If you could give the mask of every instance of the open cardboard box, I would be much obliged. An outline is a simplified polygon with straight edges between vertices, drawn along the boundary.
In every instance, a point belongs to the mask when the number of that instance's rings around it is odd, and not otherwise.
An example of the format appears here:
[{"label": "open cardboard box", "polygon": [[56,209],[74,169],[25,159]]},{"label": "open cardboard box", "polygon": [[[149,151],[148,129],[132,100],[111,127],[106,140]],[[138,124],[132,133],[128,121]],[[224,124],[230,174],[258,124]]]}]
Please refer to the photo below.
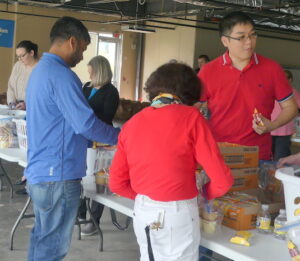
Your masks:
[{"label": "open cardboard box", "polygon": [[271,215],[273,214],[277,215],[280,209],[284,209],[285,207],[284,197],[283,194],[278,195],[270,194],[259,188],[255,189],[253,189],[242,191],[250,195],[256,196],[258,200],[259,200],[261,204],[268,204],[269,206],[269,212]]}]

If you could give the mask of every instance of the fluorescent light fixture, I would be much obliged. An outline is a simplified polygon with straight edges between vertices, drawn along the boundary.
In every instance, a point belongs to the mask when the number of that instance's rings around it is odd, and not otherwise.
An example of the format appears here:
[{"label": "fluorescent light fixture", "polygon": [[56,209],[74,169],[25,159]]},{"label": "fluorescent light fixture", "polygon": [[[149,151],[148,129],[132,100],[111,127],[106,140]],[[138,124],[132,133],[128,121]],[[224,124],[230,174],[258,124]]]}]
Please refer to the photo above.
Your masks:
[{"label": "fluorescent light fixture", "polygon": [[121,30],[124,31],[128,31],[140,33],[151,33],[156,32],[155,29],[151,29],[136,25],[121,25]]}]

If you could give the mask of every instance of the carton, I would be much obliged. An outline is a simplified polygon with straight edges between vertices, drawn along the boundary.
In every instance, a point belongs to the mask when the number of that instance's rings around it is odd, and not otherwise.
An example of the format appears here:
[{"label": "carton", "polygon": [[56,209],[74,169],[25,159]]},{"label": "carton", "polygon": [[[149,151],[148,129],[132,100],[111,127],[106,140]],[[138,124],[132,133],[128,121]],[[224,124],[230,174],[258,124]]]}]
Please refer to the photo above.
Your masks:
[{"label": "carton", "polygon": [[229,192],[238,191],[240,191],[254,188],[258,188],[258,175],[259,169],[257,168],[246,168],[242,169],[231,169],[234,179],[234,183]]},{"label": "carton", "polygon": [[256,229],[256,220],[257,214],[261,207],[261,204],[268,204],[271,217],[275,217],[279,211],[279,209],[284,208],[284,202],[281,201],[277,202],[270,201],[262,189],[256,188],[257,189],[252,189],[241,192],[231,192],[220,198],[215,199],[214,202],[217,206],[222,206],[224,212],[224,216],[222,224],[236,230],[241,230]]},{"label": "carton", "polygon": [[258,212],[260,208],[260,202],[253,196],[244,193],[238,192],[231,192],[220,198],[215,199],[214,202],[217,206],[221,207],[224,211],[224,215],[223,219],[222,224],[236,230],[243,230],[254,229],[256,226],[256,217]]},{"label": "carton", "polygon": [[259,153],[258,155],[259,150],[258,146],[245,146],[223,142],[222,143],[218,143],[220,151],[224,159],[226,164],[231,168],[253,168],[258,167],[259,159]]},{"label": "carton", "polygon": [[243,191],[243,192],[253,196],[257,197],[261,204],[268,204],[269,206],[269,212],[271,215],[271,217],[273,217],[277,215],[280,209],[284,209],[285,207],[284,197],[275,197],[262,189],[258,188],[254,189],[252,189]]}]

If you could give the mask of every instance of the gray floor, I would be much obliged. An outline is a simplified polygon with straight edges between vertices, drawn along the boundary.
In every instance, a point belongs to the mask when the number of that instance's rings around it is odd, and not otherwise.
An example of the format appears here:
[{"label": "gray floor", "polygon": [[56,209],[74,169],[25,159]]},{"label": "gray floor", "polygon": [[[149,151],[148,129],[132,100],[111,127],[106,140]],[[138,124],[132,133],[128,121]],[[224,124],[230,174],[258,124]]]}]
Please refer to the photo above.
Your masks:
[{"label": "gray floor", "polygon": [[[108,210],[106,207],[101,222],[101,227],[103,231],[104,239],[104,252],[98,252],[98,236],[83,237],[81,241],[77,239],[77,227],[75,227],[70,250],[65,260],[68,261],[94,261],[98,260],[105,261],[133,261],[139,259],[139,252],[135,237],[131,225],[127,231],[120,231],[112,224]],[[3,191],[0,191],[0,261],[26,261],[29,234],[33,223],[33,219],[26,219],[22,220],[15,234],[14,247],[13,251],[9,251],[9,239],[10,231],[26,201],[27,197],[15,194],[13,199],[10,199],[9,189],[4,182]],[[21,176],[23,169],[16,164],[3,161],[3,164],[5,168],[14,182]],[[121,224],[124,224],[125,220],[124,216],[120,214],[118,218]]]}]

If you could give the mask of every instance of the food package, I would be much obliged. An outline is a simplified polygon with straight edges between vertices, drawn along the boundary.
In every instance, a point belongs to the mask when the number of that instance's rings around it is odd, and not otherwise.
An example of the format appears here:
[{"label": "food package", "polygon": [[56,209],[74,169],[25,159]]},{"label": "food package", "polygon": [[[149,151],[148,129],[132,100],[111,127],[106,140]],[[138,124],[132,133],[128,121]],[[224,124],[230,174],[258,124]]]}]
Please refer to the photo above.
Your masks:
[{"label": "food package", "polygon": [[205,200],[204,204],[200,208],[201,225],[201,229],[206,233],[210,234],[214,234],[220,227],[223,218],[223,214],[222,209],[219,208],[213,204],[213,201],[209,201]]},{"label": "food package", "polygon": [[7,117],[3,116],[0,119],[0,148],[18,148],[18,140],[16,128],[16,124],[13,122],[11,117]]},{"label": "food package", "polygon": [[288,243],[288,250],[292,261],[300,261],[300,253],[296,245],[295,245],[293,241],[289,240]]},{"label": "food package", "polygon": [[268,161],[266,161],[261,164],[258,175],[259,183],[259,187],[264,190],[264,192],[269,201],[284,201],[284,196],[283,185],[281,181],[275,177],[276,167],[276,162]]},{"label": "food package", "polygon": [[112,194],[110,190],[108,185],[109,173],[109,168],[104,168],[99,171],[100,172],[95,173],[95,177],[96,189],[97,193],[104,194]]},{"label": "food package", "polygon": [[231,243],[247,246],[250,246],[250,240],[248,240],[252,237],[252,233],[251,233],[248,231],[237,231],[234,237],[233,236],[230,240]]},{"label": "food package", "polygon": [[223,210],[224,215],[223,219],[222,224],[236,230],[241,230],[254,229],[256,226],[256,217],[258,212],[260,208],[260,203],[256,197],[245,193],[239,192],[232,192],[227,194],[222,197],[214,199],[214,204]]}]

